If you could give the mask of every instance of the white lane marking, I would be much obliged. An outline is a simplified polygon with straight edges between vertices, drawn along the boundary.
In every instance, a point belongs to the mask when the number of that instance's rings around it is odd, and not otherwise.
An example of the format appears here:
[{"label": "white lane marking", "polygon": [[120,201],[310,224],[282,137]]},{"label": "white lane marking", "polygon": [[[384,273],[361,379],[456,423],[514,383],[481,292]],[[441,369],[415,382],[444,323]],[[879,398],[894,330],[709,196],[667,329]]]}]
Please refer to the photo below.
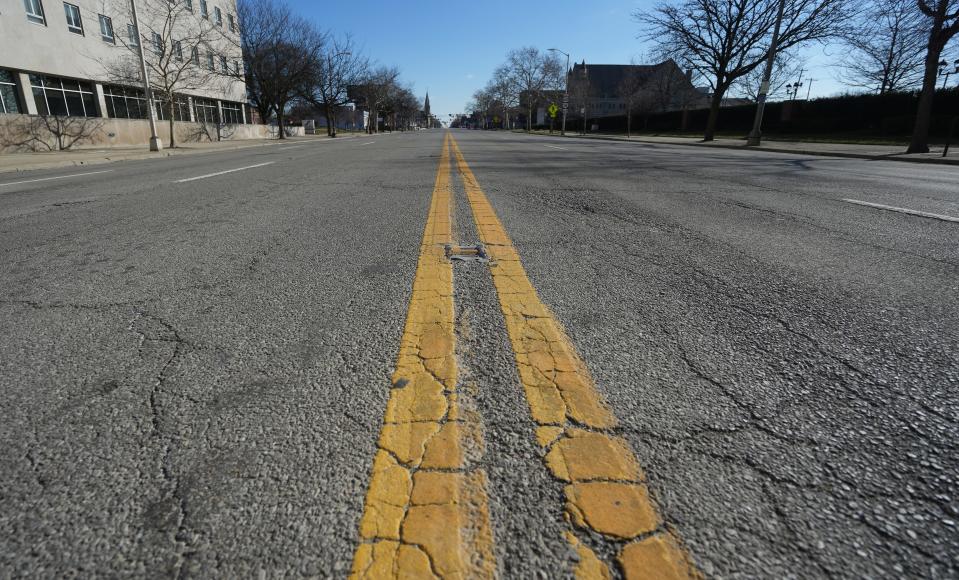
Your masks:
[{"label": "white lane marking", "polygon": [[278,146],[278,149],[284,149],[282,150],[288,149],[306,146],[308,144],[304,143],[302,144],[290,145],[286,145]]},{"label": "white lane marking", "polygon": [[187,182],[221,175],[244,170],[265,166],[276,162],[271,161],[263,163],[223,171],[199,176],[195,177],[178,180],[175,182],[180,183]]},{"label": "white lane marking", "polygon": [[377,141],[369,141],[371,142],[367,142],[359,144],[358,145],[358,146],[367,145],[375,143]]},{"label": "white lane marking", "polygon": [[544,144],[545,147],[548,147],[556,149],[565,150],[569,150],[566,148],[552,145]]},{"label": "white lane marking", "polygon": [[102,170],[100,171],[89,172],[83,173],[36,179],[14,182],[0,183],[0,187],[14,185],[60,179],[106,173],[107,172],[111,172],[114,170]]},{"label": "white lane marking", "polygon": [[845,198],[841,201],[858,205],[864,206],[916,216],[942,220],[945,221],[959,223],[959,217],[955,217],[947,215],[927,212],[875,203],[868,202],[852,199]]}]

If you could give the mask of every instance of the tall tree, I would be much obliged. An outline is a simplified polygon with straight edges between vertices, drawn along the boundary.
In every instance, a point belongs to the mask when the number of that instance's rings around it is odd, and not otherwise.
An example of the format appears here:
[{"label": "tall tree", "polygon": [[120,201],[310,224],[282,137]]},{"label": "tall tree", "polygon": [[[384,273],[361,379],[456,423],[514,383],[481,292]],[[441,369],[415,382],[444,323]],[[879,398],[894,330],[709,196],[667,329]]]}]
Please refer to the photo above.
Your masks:
[{"label": "tall tree", "polygon": [[265,122],[275,113],[279,139],[285,139],[284,117],[289,106],[302,92],[312,74],[319,66],[327,36],[321,32],[310,22],[294,14],[286,3],[281,0],[238,0],[237,7],[240,24],[240,41],[244,59],[244,70],[250,99]]},{"label": "tall tree", "polygon": [[617,88],[617,92],[620,99],[623,100],[626,108],[627,130],[627,138],[631,138],[632,118],[633,112],[644,95],[643,92],[645,78],[636,67],[630,67],[626,72]]},{"label": "tall tree", "polygon": [[306,101],[322,110],[326,119],[328,136],[337,137],[336,114],[338,109],[349,102],[348,89],[362,79],[369,66],[368,59],[359,53],[359,49],[349,35],[338,38],[334,37],[328,42],[316,63],[316,67],[308,79],[302,94]]},{"label": "tall tree", "polygon": [[367,109],[370,117],[367,129],[368,133],[378,133],[378,118],[382,108],[388,104],[388,100],[396,88],[400,74],[398,67],[381,65],[367,71],[353,89],[354,95]]},{"label": "tall tree", "polygon": [[[114,58],[99,61],[111,82],[139,89],[143,84],[138,53],[142,48],[151,90],[168,120],[169,128],[169,147],[176,147],[175,123],[178,117],[189,116],[183,91],[202,91],[221,92],[235,82],[234,67],[241,57],[238,47],[225,39],[214,23],[196,14],[183,2],[141,2],[138,6],[139,30],[134,30],[131,23],[129,30],[112,31],[118,47]],[[105,12],[124,16],[116,21],[132,20],[129,1],[107,0]]]},{"label": "tall tree", "polygon": [[[783,52],[777,51],[767,93],[767,98],[774,98],[788,96],[786,85],[798,81],[801,73],[805,65],[805,61],[800,58],[792,51]],[[763,71],[762,67],[757,67],[734,82],[730,89],[730,93],[736,96],[748,99],[755,103],[758,99],[762,81]]]},{"label": "tall tree", "polygon": [[845,50],[839,63],[842,80],[851,85],[874,90],[881,94],[913,87],[921,83],[928,30],[925,17],[915,0],[874,0],[844,35]]},{"label": "tall tree", "polygon": [[532,125],[533,113],[537,104],[542,98],[544,91],[559,88],[562,84],[563,66],[557,57],[551,53],[541,51],[534,47],[525,47],[518,49],[508,51],[506,66],[517,90],[525,97],[527,113],[527,131],[531,131]]},{"label": "tall tree", "polygon": [[848,17],[850,0],[682,0],[677,4],[661,3],[649,12],[634,12],[635,20],[648,28],[641,35],[657,45],[659,49],[677,55],[684,68],[693,68],[709,81],[712,89],[710,108],[704,140],[714,139],[721,102],[734,82],[763,64],[769,52],[773,27],[779,6],[783,2],[784,14],[777,48],[784,51],[814,41],[820,41],[838,35]]},{"label": "tall tree", "polygon": [[923,72],[922,89],[920,95],[912,138],[906,153],[924,153],[929,151],[928,143],[933,104],[940,58],[949,41],[959,32],[959,0],[917,0],[918,7],[927,18],[926,22],[927,41]]}]

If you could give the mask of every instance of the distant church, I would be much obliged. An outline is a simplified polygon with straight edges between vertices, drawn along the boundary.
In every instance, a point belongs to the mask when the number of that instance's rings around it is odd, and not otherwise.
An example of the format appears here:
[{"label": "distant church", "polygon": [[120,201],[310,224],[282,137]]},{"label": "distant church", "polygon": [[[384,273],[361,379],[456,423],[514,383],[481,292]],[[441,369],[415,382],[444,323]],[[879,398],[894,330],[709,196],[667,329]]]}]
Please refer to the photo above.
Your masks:
[{"label": "distant church", "polygon": [[423,112],[425,119],[427,128],[432,128],[431,124],[432,120],[431,112],[429,95],[427,90],[424,103],[424,107]]}]

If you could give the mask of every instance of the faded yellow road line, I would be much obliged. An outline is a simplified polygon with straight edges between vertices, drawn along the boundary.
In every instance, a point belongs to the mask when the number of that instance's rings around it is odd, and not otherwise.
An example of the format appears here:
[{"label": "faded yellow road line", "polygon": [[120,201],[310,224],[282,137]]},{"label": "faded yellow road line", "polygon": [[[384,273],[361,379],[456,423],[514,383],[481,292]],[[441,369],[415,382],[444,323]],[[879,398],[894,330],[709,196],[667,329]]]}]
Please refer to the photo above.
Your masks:
[{"label": "faded yellow road line", "polygon": [[[545,460],[551,474],[565,482],[566,513],[575,530],[586,530],[602,534],[605,539],[618,544],[617,564],[628,579],[670,579],[695,578],[700,576],[680,542],[665,527],[651,498],[639,463],[625,441],[611,432],[617,420],[601,399],[585,366],[560,324],[541,301],[529,280],[511,241],[465,160],[455,140],[451,137],[455,158],[481,239],[491,258],[490,268],[532,418],[537,424],[536,439],[546,451]],[[602,561],[588,545],[588,533],[579,537],[572,530],[566,536],[581,558],[574,572],[580,578],[609,578],[611,563]]]},{"label": "faded yellow road line", "polygon": [[462,409],[457,396],[452,265],[445,255],[445,244],[452,244],[449,137],[447,133],[443,147],[399,353],[360,526],[361,543],[354,556],[353,578],[491,578],[495,572],[486,491],[486,474],[480,469],[470,469],[466,450],[482,447],[478,416]]}]

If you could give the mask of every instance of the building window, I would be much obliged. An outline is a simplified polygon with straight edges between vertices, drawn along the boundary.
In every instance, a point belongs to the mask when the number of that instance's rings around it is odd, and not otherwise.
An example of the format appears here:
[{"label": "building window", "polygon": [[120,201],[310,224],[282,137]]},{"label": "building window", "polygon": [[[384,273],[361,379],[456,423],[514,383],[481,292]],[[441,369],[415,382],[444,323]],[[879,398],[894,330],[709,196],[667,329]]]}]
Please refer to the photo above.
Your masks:
[{"label": "building window", "polygon": [[67,3],[64,3],[64,8],[66,17],[67,25],[69,31],[78,34],[83,35],[83,30],[79,6]]},{"label": "building window", "polygon": [[173,53],[175,58],[178,62],[182,62],[183,60],[182,46],[181,41],[173,41]]},{"label": "building window", "polygon": [[216,101],[208,99],[204,99],[195,97],[193,100],[195,117],[196,122],[201,123],[218,123],[219,115]]},{"label": "building window", "polygon": [[232,14],[228,14],[227,17],[228,21],[228,25],[230,32],[236,32],[236,25],[234,16]]},{"label": "building window", "polygon": [[207,59],[207,66],[210,71],[215,71],[215,56],[212,52],[208,52]]},{"label": "building window", "polygon": [[224,124],[242,124],[243,122],[242,109],[241,111],[242,104],[224,101],[221,102],[222,118]]},{"label": "building window", "polygon": [[27,18],[29,21],[45,25],[45,18],[41,0],[24,0],[24,5],[26,10]]},{"label": "building window", "polygon": [[101,33],[101,37],[104,42],[115,44],[115,36],[111,18],[101,14],[99,16],[99,24]]},{"label": "building window", "polygon": [[237,76],[241,75],[240,74],[240,65],[239,61],[234,61],[234,74]]},{"label": "building window", "polygon": [[222,15],[221,11],[219,7],[214,7],[214,21],[217,27],[222,27]]},{"label": "building window", "polygon": [[152,41],[154,52],[158,55],[163,55],[163,41],[161,35],[153,31],[152,36]]},{"label": "building window", "polygon": [[132,88],[116,86],[104,86],[104,94],[107,110],[107,116],[111,118],[122,118],[145,119],[148,115],[148,111],[142,90]]},{"label": "building window", "polygon": [[187,10],[192,13],[193,11],[193,4],[192,0],[184,0],[184,4]]},{"label": "building window", "polygon": [[207,0],[200,0],[200,12],[202,17],[208,19],[209,17],[207,2]]},{"label": "building window", "polygon": [[198,66],[200,65],[199,55],[198,48],[194,46],[191,50],[191,61],[193,65]]},{"label": "building window", "polygon": [[20,112],[20,109],[17,97],[17,87],[15,74],[11,71],[0,69],[0,113],[14,114]]},{"label": "building window", "polygon": [[129,45],[134,47],[139,46],[139,37],[137,29],[133,24],[128,24],[128,39]]},{"label": "building window", "polygon": [[220,56],[220,61],[221,69],[222,73],[227,74],[229,74],[229,70],[227,58],[224,56]]},{"label": "building window", "polygon": [[30,75],[30,82],[39,115],[90,117],[98,116],[92,83],[41,75]]}]

